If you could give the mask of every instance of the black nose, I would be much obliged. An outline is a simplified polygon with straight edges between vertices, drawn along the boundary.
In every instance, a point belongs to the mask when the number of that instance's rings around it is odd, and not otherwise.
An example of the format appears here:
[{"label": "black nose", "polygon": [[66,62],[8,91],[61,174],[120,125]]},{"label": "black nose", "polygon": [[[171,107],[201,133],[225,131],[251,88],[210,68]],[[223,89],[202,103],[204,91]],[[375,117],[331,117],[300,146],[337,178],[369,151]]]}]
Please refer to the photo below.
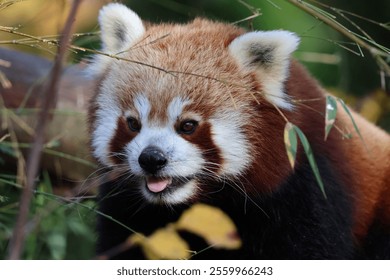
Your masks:
[{"label": "black nose", "polygon": [[161,169],[167,164],[167,159],[162,151],[156,147],[151,146],[144,149],[140,155],[138,159],[138,161],[140,165],[145,171],[149,173],[154,174]]}]

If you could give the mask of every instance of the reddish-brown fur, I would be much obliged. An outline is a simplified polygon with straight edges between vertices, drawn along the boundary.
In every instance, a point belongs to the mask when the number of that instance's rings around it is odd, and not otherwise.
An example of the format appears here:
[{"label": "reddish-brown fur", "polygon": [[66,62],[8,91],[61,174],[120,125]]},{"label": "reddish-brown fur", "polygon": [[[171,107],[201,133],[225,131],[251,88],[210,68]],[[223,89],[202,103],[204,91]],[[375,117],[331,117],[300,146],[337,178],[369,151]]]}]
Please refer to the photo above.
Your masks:
[{"label": "reddish-brown fur", "polygon": [[[190,99],[193,103],[183,111],[195,112],[205,119],[212,115],[217,106],[234,107],[245,115],[247,121],[243,126],[246,135],[250,141],[252,154],[256,159],[242,177],[243,182],[249,182],[246,191],[252,193],[271,192],[281,184],[293,171],[288,161],[283,136],[283,132],[286,122],[279,112],[263,96],[261,81],[256,78],[252,70],[240,71],[236,63],[226,49],[232,40],[243,33],[242,29],[227,25],[198,19],[187,25],[161,25],[148,27],[144,39],[131,48],[125,58],[138,60],[153,67],[116,60],[111,66],[118,74],[116,82],[123,112],[132,106],[133,93],[142,92],[148,97],[152,105],[150,117],[155,123],[166,123],[166,116],[163,112],[168,106],[173,97],[182,96]],[[324,128],[325,100],[326,94],[299,63],[292,61],[290,67],[290,74],[286,84],[286,91],[291,97],[295,108],[291,111],[282,110],[288,120],[302,129],[316,153],[327,155],[355,200],[354,209],[354,234],[358,241],[364,236],[376,216],[385,224],[390,225],[390,136],[353,112],[354,118],[363,136],[364,144],[356,133],[347,114],[340,107],[336,123],[338,127],[353,134],[352,139],[345,139],[335,128],[324,142]],[[209,149],[212,145],[210,131],[207,123],[199,127],[197,134],[190,136],[182,135],[188,141],[196,143],[200,148]],[[125,122],[120,119],[115,137],[111,143],[111,147],[116,150],[132,139],[132,135],[125,133]],[[223,163],[217,148],[213,145],[217,152],[210,160],[214,163]],[[90,122],[93,128],[96,107],[92,104],[90,111]],[[296,162],[301,160],[304,155],[301,148]]]},{"label": "reddish-brown fur", "polygon": [[136,136],[136,132],[134,132],[128,129],[128,125],[126,119],[123,117],[118,119],[117,128],[114,136],[111,141],[110,146],[110,150],[115,154],[117,154],[117,156],[112,156],[112,160],[117,164],[120,164],[124,160],[123,155],[121,158],[120,154],[123,150],[126,144],[130,141]]},{"label": "reddish-brown fur", "polygon": [[339,107],[340,113],[338,118],[341,125],[347,126],[354,136],[351,140],[338,141],[345,153],[345,159],[339,163],[339,169],[344,169],[345,165],[349,165],[350,171],[350,176],[348,180],[351,191],[355,197],[355,225],[354,232],[358,238],[362,238],[366,233],[368,229],[375,219],[385,225],[390,225],[390,136],[383,131],[371,124],[356,113],[353,113],[353,117],[357,124],[363,137],[363,142],[359,137],[355,131],[348,116]]},{"label": "reddish-brown fur", "polygon": [[197,145],[200,149],[204,151],[204,157],[208,159],[208,161],[205,168],[213,172],[217,172],[219,166],[223,165],[223,159],[221,156],[221,152],[217,145],[213,141],[211,133],[211,127],[209,123],[204,123],[197,128],[194,134],[188,135],[182,135],[186,140]]},{"label": "reddish-brown fur", "polygon": [[341,106],[338,106],[338,115],[335,125],[344,131],[352,134],[352,139],[344,139],[340,132],[335,129],[330,133],[328,139],[324,141],[324,133],[325,93],[320,89],[315,81],[296,62],[291,65],[291,72],[287,87],[288,92],[297,100],[306,100],[322,98],[322,100],[298,104],[300,112],[289,113],[288,118],[302,129],[308,137],[310,142],[318,152],[328,155],[344,180],[346,186],[350,187],[349,191],[355,199],[354,208],[354,227],[353,231],[358,241],[364,237],[376,216],[384,224],[390,225],[389,217],[390,213],[390,198],[389,194],[390,184],[390,136],[352,111],[353,117],[362,135],[364,142],[359,138],[350,118]]}]

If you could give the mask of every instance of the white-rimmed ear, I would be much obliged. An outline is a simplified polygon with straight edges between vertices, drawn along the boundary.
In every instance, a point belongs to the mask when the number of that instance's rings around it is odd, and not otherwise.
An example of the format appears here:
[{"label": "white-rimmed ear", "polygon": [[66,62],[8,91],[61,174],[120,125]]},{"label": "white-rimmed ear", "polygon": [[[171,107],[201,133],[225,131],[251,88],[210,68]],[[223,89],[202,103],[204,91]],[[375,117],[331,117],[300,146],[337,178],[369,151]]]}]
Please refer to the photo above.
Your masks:
[{"label": "white-rimmed ear", "polygon": [[111,3],[102,8],[99,13],[99,23],[101,31],[101,37],[103,45],[103,51],[114,54],[129,48],[132,44],[144,34],[145,30],[144,25],[138,15],[124,5],[117,3]]},{"label": "white-rimmed ear", "polygon": [[292,110],[292,105],[284,91],[284,83],[288,76],[289,63],[291,54],[297,47],[299,43],[299,38],[291,32],[278,30],[279,31],[265,31],[267,32],[258,31],[247,33],[233,40],[229,46],[229,50],[231,54],[243,68],[255,69],[258,78],[261,82],[266,99],[281,108]]},{"label": "white-rimmed ear", "polygon": [[[110,55],[116,55],[128,49],[136,43],[145,33],[145,28],[139,16],[134,12],[122,4],[116,3],[111,3],[101,8],[98,19],[101,31],[102,51],[103,52]],[[95,55],[93,61],[88,70],[88,72],[94,76],[100,74],[106,67],[110,60],[109,57],[102,55]]]}]

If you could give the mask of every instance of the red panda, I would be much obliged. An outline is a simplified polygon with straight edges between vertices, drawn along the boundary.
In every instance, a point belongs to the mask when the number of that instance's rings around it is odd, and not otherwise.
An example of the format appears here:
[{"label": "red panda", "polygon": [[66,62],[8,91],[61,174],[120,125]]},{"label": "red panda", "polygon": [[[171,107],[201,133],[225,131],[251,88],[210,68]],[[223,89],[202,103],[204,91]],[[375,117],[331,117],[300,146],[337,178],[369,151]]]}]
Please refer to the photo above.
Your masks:
[{"label": "red panda", "polygon": [[[145,24],[133,11],[116,2],[103,7],[99,16],[103,52],[109,55],[97,55],[92,59],[88,72],[97,79],[96,91],[90,102],[89,125],[92,152],[108,173],[115,174],[100,190],[100,210],[133,229],[146,234],[177,219],[184,209],[197,202],[218,206],[234,220],[243,243],[239,251],[206,250],[195,257],[202,258],[273,259],[327,259],[390,258],[390,136],[352,112],[364,140],[358,138],[348,115],[340,108],[335,124],[341,129],[349,131],[354,137],[346,139],[334,128],[324,141],[326,92],[291,55],[299,44],[299,37],[288,31],[247,31],[235,26],[198,18],[187,24]],[[321,191],[303,150],[299,148],[294,169],[289,163],[283,138],[286,119],[298,126],[309,140],[325,187],[326,199]],[[98,253],[102,253],[124,241],[131,234],[125,227],[104,218],[99,218]],[[139,258],[139,253],[129,250],[117,258]]]}]

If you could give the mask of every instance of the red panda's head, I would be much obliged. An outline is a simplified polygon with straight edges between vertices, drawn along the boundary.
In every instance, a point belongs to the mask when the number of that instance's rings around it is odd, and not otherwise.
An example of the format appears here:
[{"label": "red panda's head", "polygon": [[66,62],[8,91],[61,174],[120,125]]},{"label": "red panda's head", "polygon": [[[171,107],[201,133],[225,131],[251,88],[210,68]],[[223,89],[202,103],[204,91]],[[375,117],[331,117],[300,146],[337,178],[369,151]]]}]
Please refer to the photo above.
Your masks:
[{"label": "red panda's head", "polygon": [[[138,189],[145,199],[153,203],[178,204],[209,195],[219,190],[208,190],[205,194],[206,184],[219,181],[222,189],[225,182],[231,182],[239,188],[238,181],[249,180],[254,176],[260,178],[259,184],[270,184],[286,173],[266,165],[271,161],[279,161],[281,165],[287,164],[282,142],[279,128],[275,134],[272,127],[284,126],[273,105],[289,112],[294,109],[284,91],[284,83],[288,75],[289,57],[297,46],[299,39],[287,31],[257,32],[244,33],[242,29],[229,25],[198,19],[186,25],[151,25],[146,28],[138,16],[122,4],[109,4],[101,10],[99,18],[104,55],[95,55],[88,71],[100,81],[89,111],[92,149],[95,157],[104,165],[129,175],[129,188]],[[275,151],[283,149],[283,159]]]}]

